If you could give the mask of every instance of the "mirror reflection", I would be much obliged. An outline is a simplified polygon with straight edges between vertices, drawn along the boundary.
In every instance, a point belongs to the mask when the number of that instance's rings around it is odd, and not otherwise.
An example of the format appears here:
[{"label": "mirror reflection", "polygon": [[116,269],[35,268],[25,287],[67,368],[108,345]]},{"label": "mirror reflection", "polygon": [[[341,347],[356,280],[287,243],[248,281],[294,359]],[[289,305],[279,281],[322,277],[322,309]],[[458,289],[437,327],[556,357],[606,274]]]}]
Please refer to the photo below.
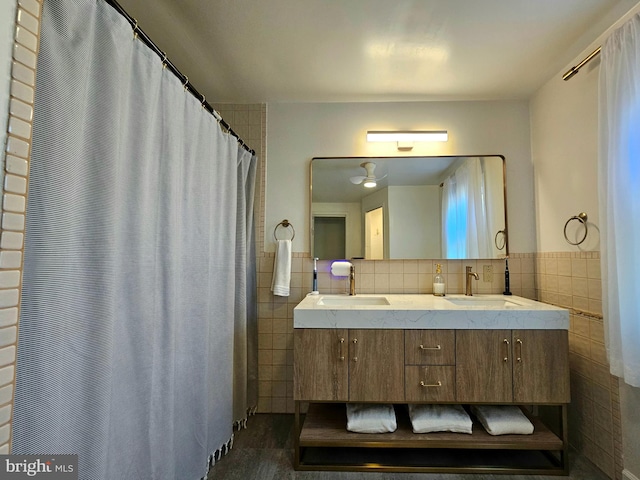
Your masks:
[{"label": "mirror reflection", "polygon": [[457,259],[502,258],[507,255],[505,175],[504,156],[436,156],[430,157],[318,157],[311,160],[311,255],[321,259],[358,258],[373,259]]}]

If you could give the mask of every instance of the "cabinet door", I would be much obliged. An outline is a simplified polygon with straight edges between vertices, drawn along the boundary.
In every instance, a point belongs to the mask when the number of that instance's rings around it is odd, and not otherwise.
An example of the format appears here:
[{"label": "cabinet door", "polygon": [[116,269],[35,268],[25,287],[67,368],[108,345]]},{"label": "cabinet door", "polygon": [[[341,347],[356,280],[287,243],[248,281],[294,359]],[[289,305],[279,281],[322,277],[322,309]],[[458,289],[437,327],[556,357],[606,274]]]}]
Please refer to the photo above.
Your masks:
[{"label": "cabinet door", "polygon": [[570,403],[568,352],[568,332],[564,330],[514,330],[512,338],[513,352],[513,393],[515,402],[546,403]]},{"label": "cabinet door", "polygon": [[511,330],[458,330],[456,334],[456,397],[458,402],[479,402],[512,403],[512,373]]},{"label": "cabinet door", "polygon": [[386,402],[399,402],[404,401],[404,330],[381,330],[349,330],[349,401]]},{"label": "cabinet door", "polygon": [[348,352],[347,338],[347,329],[294,329],[294,400],[339,401],[348,401],[348,362],[346,357]]}]

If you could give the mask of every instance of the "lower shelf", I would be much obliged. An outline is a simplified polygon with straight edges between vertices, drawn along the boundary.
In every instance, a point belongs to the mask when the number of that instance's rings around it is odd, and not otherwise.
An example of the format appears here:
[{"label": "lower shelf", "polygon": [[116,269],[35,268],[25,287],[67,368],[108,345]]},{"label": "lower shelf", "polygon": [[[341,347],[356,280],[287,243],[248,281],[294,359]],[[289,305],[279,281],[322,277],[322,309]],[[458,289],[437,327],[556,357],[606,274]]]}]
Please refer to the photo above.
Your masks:
[{"label": "lower shelf", "polygon": [[369,470],[415,472],[507,473],[514,474],[540,473],[562,475],[567,473],[565,443],[536,418],[532,418],[535,430],[532,435],[490,435],[478,424],[474,423],[472,435],[445,432],[424,434],[413,434],[408,416],[402,413],[402,404],[396,409],[398,428],[394,433],[374,434],[360,434],[346,431],[346,413],[344,404],[310,404],[297,440],[296,468],[300,470],[345,470],[358,471]]}]

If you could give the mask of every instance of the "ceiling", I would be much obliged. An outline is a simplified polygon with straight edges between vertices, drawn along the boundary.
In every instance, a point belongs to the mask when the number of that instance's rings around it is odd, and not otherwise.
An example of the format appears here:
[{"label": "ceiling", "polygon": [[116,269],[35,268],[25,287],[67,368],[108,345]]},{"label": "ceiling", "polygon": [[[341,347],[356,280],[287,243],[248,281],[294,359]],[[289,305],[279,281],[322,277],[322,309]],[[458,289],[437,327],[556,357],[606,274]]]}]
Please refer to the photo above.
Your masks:
[{"label": "ceiling", "polygon": [[523,99],[529,97],[552,76],[565,68],[609,26],[639,2],[635,0],[180,0],[118,0],[139,25],[210,103],[335,102]]},{"label": "ceiling", "polygon": [[[453,165],[459,164],[464,157],[353,157],[339,158],[333,157],[325,158],[317,157],[311,160],[312,175],[312,201],[322,203],[340,203],[359,202],[363,197],[388,186],[414,186],[439,185],[445,178],[445,173],[450,172]],[[367,173],[363,165],[366,161],[375,164],[373,173],[377,180],[377,186],[371,189],[363,187],[361,183],[355,184],[349,178],[353,177],[364,177]],[[501,157],[494,157],[501,161]]]}]

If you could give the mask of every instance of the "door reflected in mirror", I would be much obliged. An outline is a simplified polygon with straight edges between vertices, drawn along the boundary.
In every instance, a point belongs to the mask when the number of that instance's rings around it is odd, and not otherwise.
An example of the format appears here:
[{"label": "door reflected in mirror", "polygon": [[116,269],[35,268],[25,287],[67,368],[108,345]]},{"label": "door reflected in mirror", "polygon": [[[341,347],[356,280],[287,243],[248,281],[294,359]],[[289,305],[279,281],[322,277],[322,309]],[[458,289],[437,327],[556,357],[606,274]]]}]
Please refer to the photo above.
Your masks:
[{"label": "door reflected in mirror", "polygon": [[375,260],[384,259],[384,233],[383,210],[381,206],[365,213],[365,258]]},{"label": "door reflected in mirror", "polygon": [[352,258],[379,259],[456,259],[501,258],[508,254],[506,206],[505,163],[504,156],[488,156],[386,157],[318,157],[311,160],[311,256],[323,259]]}]

